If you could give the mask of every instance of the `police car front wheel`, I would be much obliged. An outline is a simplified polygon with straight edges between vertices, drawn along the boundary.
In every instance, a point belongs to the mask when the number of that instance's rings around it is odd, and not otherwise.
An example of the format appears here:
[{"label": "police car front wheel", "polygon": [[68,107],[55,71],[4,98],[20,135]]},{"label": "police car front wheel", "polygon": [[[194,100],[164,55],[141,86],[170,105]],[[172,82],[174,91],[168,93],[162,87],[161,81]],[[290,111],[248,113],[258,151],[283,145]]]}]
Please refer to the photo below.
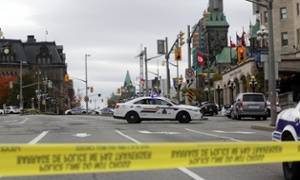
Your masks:
[{"label": "police car front wheel", "polygon": [[[284,175],[287,180],[299,180],[300,178],[300,162],[284,162],[282,163],[283,167]],[[291,135],[287,135],[289,136],[284,137],[283,140],[284,141],[294,141],[294,139]]]},{"label": "police car front wheel", "polygon": [[191,120],[191,118],[189,114],[185,112],[182,112],[178,114],[178,119],[180,123],[189,123]]}]

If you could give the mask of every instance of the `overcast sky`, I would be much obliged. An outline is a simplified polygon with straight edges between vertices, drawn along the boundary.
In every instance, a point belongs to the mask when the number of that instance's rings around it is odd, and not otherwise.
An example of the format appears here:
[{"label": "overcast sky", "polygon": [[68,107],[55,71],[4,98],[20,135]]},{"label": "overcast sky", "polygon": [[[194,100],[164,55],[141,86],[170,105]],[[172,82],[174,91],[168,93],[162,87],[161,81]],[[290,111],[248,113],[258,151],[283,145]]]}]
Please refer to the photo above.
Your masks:
[{"label": "overcast sky", "polygon": [[[28,35],[34,35],[37,41],[55,41],[57,45],[63,45],[67,63],[69,76],[81,79],[85,79],[85,54],[91,55],[88,59],[88,85],[94,87],[94,94],[101,93],[102,97],[93,96],[91,99],[98,100],[96,104],[89,105],[92,107],[99,106],[103,107],[105,104],[100,103],[99,99],[109,97],[112,92],[116,92],[117,88],[123,85],[127,70],[129,70],[131,78],[134,83],[138,83],[139,72],[139,59],[135,57],[141,52],[141,47],[147,47],[148,57],[152,57],[157,55],[157,48],[156,44],[158,39],[164,39],[168,37],[170,47],[174,42],[176,37],[180,30],[187,32],[187,25],[194,26],[203,16],[204,11],[208,6],[208,0],[13,0],[5,1],[1,0],[0,23],[0,27],[6,39],[20,39],[25,42]],[[229,29],[228,39],[231,35],[233,41],[235,41],[236,32],[241,36],[243,29],[248,32],[250,22],[254,23],[255,17],[252,13],[252,4],[243,0],[223,0],[224,6],[224,12],[230,26]],[[159,68],[159,73],[164,80],[166,77],[166,66],[160,66],[165,57],[161,57],[148,62],[148,70],[156,73]],[[184,69],[188,67],[187,58],[187,48],[185,44],[183,48],[183,61],[179,62],[180,70],[180,74],[184,74]],[[86,87],[84,83],[78,80],[74,80],[74,89]],[[176,76],[176,69],[170,65],[171,78]],[[149,72],[148,78],[151,79],[156,76]],[[170,62],[175,63],[173,54],[171,55]],[[44,36],[47,29],[48,35]],[[84,97],[84,91],[81,92]]]}]

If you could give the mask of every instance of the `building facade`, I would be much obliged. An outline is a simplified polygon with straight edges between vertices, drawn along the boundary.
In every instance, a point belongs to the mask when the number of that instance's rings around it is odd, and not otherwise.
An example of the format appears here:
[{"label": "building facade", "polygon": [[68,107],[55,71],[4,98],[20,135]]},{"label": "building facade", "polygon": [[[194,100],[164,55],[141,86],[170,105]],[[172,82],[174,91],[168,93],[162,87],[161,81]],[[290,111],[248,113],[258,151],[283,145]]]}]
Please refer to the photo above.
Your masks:
[{"label": "building facade", "polygon": [[[36,93],[36,97],[24,97],[24,102],[29,98],[34,101],[41,112],[50,111],[60,113],[67,108],[66,105],[70,99],[74,96],[74,91],[68,91],[68,89],[73,89],[73,87],[67,87],[67,84],[64,80],[64,75],[67,74],[67,66],[65,53],[63,51],[63,46],[58,45],[54,42],[42,41],[44,42],[37,42],[33,35],[29,35],[24,43],[23,41],[14,39],[0,39],[0,45],[1,49],[0,54],[0,76],[18,76],[28,74],[33,78],[37,86]],[[24,89],[31,85],[23,84]]]}]

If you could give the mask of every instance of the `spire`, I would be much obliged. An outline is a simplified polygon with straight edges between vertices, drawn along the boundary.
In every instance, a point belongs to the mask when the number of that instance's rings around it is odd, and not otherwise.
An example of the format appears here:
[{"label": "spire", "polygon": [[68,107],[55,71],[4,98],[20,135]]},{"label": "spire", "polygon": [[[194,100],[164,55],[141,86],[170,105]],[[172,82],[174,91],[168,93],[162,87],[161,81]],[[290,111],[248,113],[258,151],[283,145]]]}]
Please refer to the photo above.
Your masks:
[{"label": "spire", "polygon": [[131,85],[132,83],[128,69],[127,71],[124,83],[124,87]]}]

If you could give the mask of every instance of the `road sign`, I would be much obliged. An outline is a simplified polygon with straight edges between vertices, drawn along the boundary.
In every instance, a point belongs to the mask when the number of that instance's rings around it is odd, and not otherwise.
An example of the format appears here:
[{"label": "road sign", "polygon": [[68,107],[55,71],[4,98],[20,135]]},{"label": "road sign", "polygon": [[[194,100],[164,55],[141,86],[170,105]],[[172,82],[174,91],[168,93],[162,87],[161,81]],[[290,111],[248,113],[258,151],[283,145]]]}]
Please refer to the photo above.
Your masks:
[{"label": "road sign", "polygon": [[188,78],[186,79],[187,85],[187,87],[190,88],[195,88],[196,83],[194,82],[196,82],[195,78]]},{"label": "road sign", "polygon": [[194,73],[195,73],[193,68],[186,68],[185,73],[185,78],[188,78],[186,79],[190,78],[194,78]]}]

